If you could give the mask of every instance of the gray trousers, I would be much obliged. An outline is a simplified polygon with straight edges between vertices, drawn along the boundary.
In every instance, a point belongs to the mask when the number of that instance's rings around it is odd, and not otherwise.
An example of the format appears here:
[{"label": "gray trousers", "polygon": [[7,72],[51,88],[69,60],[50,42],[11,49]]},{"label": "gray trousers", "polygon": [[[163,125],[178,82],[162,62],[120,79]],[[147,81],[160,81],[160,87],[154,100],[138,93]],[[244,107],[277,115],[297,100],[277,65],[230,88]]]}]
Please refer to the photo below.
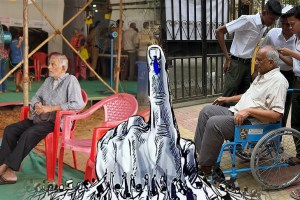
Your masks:
[{"label": "gray trousers", "polygon": [[234,130],[235,126],[233,113],[229,111],[226,107],[212,105],[208,105],[203,108],[200,113],[198,119],[197,127],[196,128],[194,140],[199,160],[199,164],[202,166],[213,166],[217,159],[224,140],[233,140],[234,136]]}]

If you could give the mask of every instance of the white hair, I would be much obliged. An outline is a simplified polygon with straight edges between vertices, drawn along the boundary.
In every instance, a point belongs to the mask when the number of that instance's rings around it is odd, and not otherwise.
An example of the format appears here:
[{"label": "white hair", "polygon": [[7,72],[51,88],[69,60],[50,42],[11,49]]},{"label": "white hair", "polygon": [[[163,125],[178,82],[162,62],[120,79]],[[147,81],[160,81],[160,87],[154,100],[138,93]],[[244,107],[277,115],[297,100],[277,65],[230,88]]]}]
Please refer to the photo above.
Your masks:
[{"label": "white hair", "polygon": [[55,54],[51,56],[50,59],[57,59],[60,65],[65,67],[65,71],[67,71],[68,67],[68,59],[65,55],[61,54]]},{"label": "white hair", "polygon": [[280,57],[279,59],[279,54],[277,50],[276,51],[275,47],[271,46],[267,46],[268,48],[268,50],[266,54],[267,59],[272,60],[273,60],[276,65],[277,67],[278,65],[278,64]]}]

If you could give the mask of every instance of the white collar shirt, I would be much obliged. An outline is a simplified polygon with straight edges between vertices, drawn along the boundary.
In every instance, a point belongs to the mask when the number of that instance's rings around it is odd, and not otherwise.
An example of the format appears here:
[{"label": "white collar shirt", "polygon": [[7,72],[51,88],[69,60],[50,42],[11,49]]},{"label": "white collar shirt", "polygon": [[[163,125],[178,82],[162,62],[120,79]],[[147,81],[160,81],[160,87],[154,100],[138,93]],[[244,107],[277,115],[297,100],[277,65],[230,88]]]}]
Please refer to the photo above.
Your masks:
[{"label": "white collar shirt", "polygon": [[[271,45],[277,48],[288,48],[292,50],[295,48],[295,42],[296,38],[295,35],[286,40],[282,33],[282,29],[280,28],[273,28],[268,32],[261,45],[261,46],[270,45]],[[278,63],[278,65],[282,71],[289,71],[293,69],[293,67],[288,65],[280,59]]]},{"label": "white collar shirt", "polygon": [[123,45],[124,50],[129,51],[135,51],[138,45],[138,35],[137,31],[136,31],[132,28],[130,28],[125,31],[124,31],[122,39]]},{"label": "white collar shirt", "polygon": [[[293,71],[295,75],[295,76],[300,77],[300,60],[297,59],[293,57],[292,59],[293,61]],[[300,42],[299,37],[296,37],[295,46],[294,52],[295,50],[298,53],[300,53]]]},{"label": "white collar shirt", "polygon": [[[264,110],[272,110],[279,113],[284,114],[284,109],[287,90],[289,85],[287,80],[282,74],[278,68],[277,68],[270,71],[263,75],[258,75],[251,85],[249,89],[244,93],[239,101],[236,105],[229,108],[229,110],[235,114],[240,111],[249,108],[254,108]],[[258,123],[263,123],[258,120],[259,119],[251,118],[249,119],[253,124]]]},{"label": "white collar shirt", "polygon": [[230,49],[230,53],[235,56],[241,58],[247,59],[252,58],[253,55],[256,47],[260,41],[265,31],[266,31],[267,27],[262,24],[261,18],[259,13],[255,15],[243,15],[237,19],[230,22],[226,24],[227,31],[230,33],[234,32],[234,36],[232,44]]}]

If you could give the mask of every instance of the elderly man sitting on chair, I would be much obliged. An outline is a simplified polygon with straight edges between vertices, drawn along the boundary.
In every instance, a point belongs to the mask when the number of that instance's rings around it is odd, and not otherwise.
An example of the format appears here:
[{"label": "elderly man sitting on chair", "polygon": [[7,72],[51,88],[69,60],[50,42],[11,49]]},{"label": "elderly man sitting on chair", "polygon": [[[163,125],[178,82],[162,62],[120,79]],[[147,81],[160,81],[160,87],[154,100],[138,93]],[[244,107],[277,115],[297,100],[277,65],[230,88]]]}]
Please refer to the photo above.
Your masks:
[{"label": "elderly man sitting on chair", "polygon": [[0,185],[14,183],[18,180],[15,171],[18,170],[23,160],[29,153],[48,133],[53,132],[55,121],[56,111],[63,110],[79,110],[83,108],[84,104],[83,98],[82,98],[80,85],[75,76],[66,73],[68,66],[68,60],[65,55],[55,54],[50,59],[48,68],[49,70],[49,77],[48,77],[32,99],[30,108],[33,114],[31,118],[10,125],[5,128],[3,139],[0,151]]},{"label": "elderly man sitting on chair", "polygon": [[[233,140],[234,136],[234,129],[235,125],[240,125],[244,123],[264,123],[275,122],[281,119],[283,115],[286,95],[288,87],[288,83],[284,76],[281,74],[277,64],[279,57],[277,50],[271,46],[264,46],[258,52],[256,58],[256,64],[259,74],[253,82],[248,90],[242,95],[227,97],[220,97],[213,102],[213,105],[209,105],[203,108],[200,112],[196,129],[194,141],[195,143],[201,172],[205,175],[209,175],[217,159],[224,140]],[[237,104],[229,108],[218,106],[222,103],[229,103],[232,102],[237,102]]]}]

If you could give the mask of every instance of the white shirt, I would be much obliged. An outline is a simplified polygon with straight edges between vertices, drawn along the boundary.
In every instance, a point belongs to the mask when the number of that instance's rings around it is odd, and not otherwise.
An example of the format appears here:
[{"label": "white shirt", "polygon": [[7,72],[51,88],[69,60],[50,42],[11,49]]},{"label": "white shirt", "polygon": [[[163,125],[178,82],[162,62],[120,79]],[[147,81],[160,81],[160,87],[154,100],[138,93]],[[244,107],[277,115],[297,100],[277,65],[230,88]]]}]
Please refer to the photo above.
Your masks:
[{"label": "white shirt", "polygon": [[[267,34],[262,43],[261,42],[261,46],[271,45],[277,48],[288,48],[292,50],[295,48],[295,42],[296,38],[295,35],[286,40],[282,33],[282,28],[272,28]],[[293,67],[288,65],[280,59],[278,63],[278,65],[282,71],[289,71],[293,69]]]},{"label": "white shirt", "polygon": [[122,40],[123,44],[123,46],[124,50],[129,51],[135,51],[138,44],[138,33],[132,28],[130,28],[125,31],[124,31]]},{"label": "white shirt", "polygon": [[[263,110],[272,110],[282,114],[284,113],[284,109],[287,90],[289,85],[287,80],[282,74],[278,68],[277,68],[270,71],[263,75],[258,75],[253,82],[248,90],[244,93],[239,101],[236,105],[229,108],[229,110],[235,114],[240,111],[247,108],[255,108]],[[258,120],[259,119],[252,118],[248,119],[253,123],[263,123]]]},{"label": "white shirt", "polygon": [[259,13],[255,15],[243,15],[237,19],[226,24],[227,31],[230,33],[235,33],[234,36],[230,51],[231,54],[237,57],[243,58],[245,59],[252,58],[254,52],[257,45],[260,41],[267,27],[265,27],[262,23],[261,18]]},{"label": "white shirt", "polygon": [[[295,75],[296,76],[300,77],[300,60],[297,59],[293,57],[292,59],[293,61],[293,71]],[[300,41],[298,37],[296,37],[295,46],[294,52],[295,50],[298,53],[300,53]]]}]

